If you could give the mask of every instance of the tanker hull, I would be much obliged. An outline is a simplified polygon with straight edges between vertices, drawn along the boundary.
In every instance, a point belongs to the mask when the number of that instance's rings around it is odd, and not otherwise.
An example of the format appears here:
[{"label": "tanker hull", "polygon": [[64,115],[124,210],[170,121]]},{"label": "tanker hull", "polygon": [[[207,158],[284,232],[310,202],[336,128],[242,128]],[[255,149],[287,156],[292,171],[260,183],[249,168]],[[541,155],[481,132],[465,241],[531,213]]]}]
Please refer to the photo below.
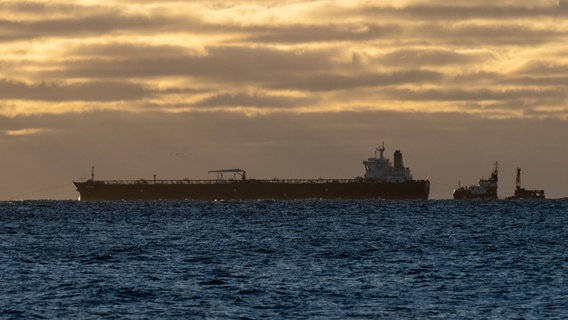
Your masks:
[{"label": "tanker hull", "polygon": [[240,180],[218,181],[201,181],[197,182],[190,180],[158,181],[150,181],[142,180],[137,182],[113,181],[96,181],[91,180],[84,182],[74,182],[81,200],[202,200],[206,201],[219,200],[252,200],[273,199],[277,200],[294,199],[391,199],[395,200],[410,199],[428,199],[429,193],[429,180],[414,180],[398,183],[391,183],[361,180],[307,180],[290,182],[285,180]]}]

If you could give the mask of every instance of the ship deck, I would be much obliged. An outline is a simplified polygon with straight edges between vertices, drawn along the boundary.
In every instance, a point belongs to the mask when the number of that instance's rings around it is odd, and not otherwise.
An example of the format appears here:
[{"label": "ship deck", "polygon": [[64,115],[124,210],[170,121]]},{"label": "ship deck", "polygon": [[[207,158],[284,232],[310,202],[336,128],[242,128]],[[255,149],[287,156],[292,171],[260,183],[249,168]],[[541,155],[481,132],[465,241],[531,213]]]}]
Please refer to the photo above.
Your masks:
[{"label": "ship deck", "polygon": [[91,180],[79,182],[82,183],[89,183],[111,185],[132,185],[145,184],[168,185],[173,185],[186,184],[190,185],[199,184],[231,184],[254,183],[292,184],[319,184],[342,183],[365,182],[380,182],[376,180],[356,179],[281,179],[275,178],[273,179],[249,179],[245,180],[235,179],[216,179],[200,180],[188,179],[166,180],[162,179],[158,180],[148,180],[144,179],[132,180],[97,180],[93,181]]}]

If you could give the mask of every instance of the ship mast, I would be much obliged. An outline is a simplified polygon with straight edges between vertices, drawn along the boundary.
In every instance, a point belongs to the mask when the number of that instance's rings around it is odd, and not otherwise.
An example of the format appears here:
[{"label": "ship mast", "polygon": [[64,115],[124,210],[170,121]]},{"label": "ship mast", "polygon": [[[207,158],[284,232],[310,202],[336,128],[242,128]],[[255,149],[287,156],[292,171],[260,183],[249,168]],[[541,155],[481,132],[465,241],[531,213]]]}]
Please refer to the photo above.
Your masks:
[{"label": "ship mast", "polygon": [[491,175],[491,179],[495,180],[495,183],[498,179],[498,175],[499,163],[497,160],[494,165],[494,169]]},{"label": "ship mast", "polygon": [[375,159],[377,156],[376,152],[379,151],[380,153],[380,157],[379,159],[383,160],[384,158],[383,154],[385,150],[386,150],[384,146],[384,142],[383,141],[381,147],[375,149]]},{"label": "ship mast", "polygon": [[521,188],[521,169],[519,168],[517,168],[516,181],[516,188],[519,189]]}]

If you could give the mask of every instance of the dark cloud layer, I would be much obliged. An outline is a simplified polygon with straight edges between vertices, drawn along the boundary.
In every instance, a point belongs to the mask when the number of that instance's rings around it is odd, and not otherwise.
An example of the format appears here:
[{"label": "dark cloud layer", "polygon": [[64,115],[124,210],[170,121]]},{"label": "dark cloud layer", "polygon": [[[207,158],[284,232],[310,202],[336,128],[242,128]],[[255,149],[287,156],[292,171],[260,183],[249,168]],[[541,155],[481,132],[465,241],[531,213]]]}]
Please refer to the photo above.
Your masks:
[{"label": "dark cloud layer", "polygon": [[308,99],[304,98],[299,98],[275,96],[256,93],[248,93],[239,92],[235,93],[227,93],[215,95],[204,99],[194,104],[194,106],[205,108],[210,107],[243,107],[270,108],[286,108],[302,106],[315,102],[313,98]]},{"label": "dark cloud layer", "polygon": [[448,50],[435,49],[433,50],[404,49],[391,52],[380,57],[379,60],[382,64],[389,65],[418,67],[423,66],[440,66],[467,65],[477,62],[483,62],[483,58],[475,56],[470,54],[466,54]]},{"label": "dark cloud layer", "polygon": [[14,11],[20,15],[25,14],[30,14],[23,18],[6,18],[0,19],[0,27],[4,32],[0,33],[0,40],[8,41],[59,37],[63,38],[76,37],[95,37],[113,33],[139,34],[146,32],[173,32],[181,30],[189,31],[198,29],[203,26],[200,20],[189,12],[185,12],[183,16],[162,15],[159,11],[154,11],[149,14],[143,12],[139,13],[130,12],[127,8],[122,8],[114,6],[94,5],[74,5],[54,3],[50,4],[35,2],[20,3],[16,2],[9,2],[1,7],[2,11]]},{"label": "dark cloud layer", "polygon": [[[173,76],[181,76],[207,78],[212,78],[220,82],[231,82],[254,81],[268,78],[297,73],[308,73],[312,71],[325,70],[333,67],[330,53],[325,51],[298,51],[280,50],[262,47],[258,48],[242,47],[208,47],[206,54],[178,54],[181,50],[174,47],[169,46],[159,49],[162,55],[149,55],[142,53],[139,58],[134,55],[123,57],[125,53],[118,53],[119,58],[111,56],[109,58],[64,61],[59,70],[48,75],[69,78],[97,77],[106,78],[127,78]],[[148,49],[144,46],[137,49],[142,52]],[[130,46],[129,50],[136,50]],[[173,55],[167,51],[174,51]],[[105,49],[111,52],[114,49]]]},{"label": "dark cloud layer", "polygon": [[[178,3],[175,11],[171,4],[148,1],[129,6],[102,2],[98,5],[7,1],[0,9],[4,12],[18,12],[0,19],[1,35],[9,43],[33,39],[40,45],[61,41],[62,47],[48,46],[45,54],[54,56],[37,64],[36,70],[13,77],[4,73],[0,86],[3,100],[108,102],[133,101],[135,105],[170,108],[174,106],[209,108],[229,107],[262,108],[321,108],[320,103],[328,103],[332,98],[324,95],[341,93],[337,101],[349,108],[362,104],[372,106],[377,95],[372,93],[366,100],[361,95],[362,90],[373,91],[381,96],[415,104],[413,109],[427,111],[430,105],[442,101],[457,101],[475,105],[491,100],[514,103],[524,99],[532,106],[550,106],[552,100],[564,106],[566,62],[557,43],[566,37],[566,29],[551,21],[563,22],[566,11],[565,6],[547,2],[490,3],[479,1],[409,3],[402,6],[386,2],[382,6],[366,3],[343,7],[336,3],[328,5],[318,2],[238,2],[213,4],[208,2]],[[520,48],[544,48],[548,46],[556,48],[550,58],[530,56],[518,58]],[[9,70],[20,70],[15,65],[34,65],[34,57],[19,61],[13,56],[0,61]],[[297,10],[298,16],[312,16],[313,20],[297,19],[286,10]],[[314,95],[299,98],[288,91]],[[506,59],[511,60],[512,67],[502,70]],[[246,92],[263,92],[261,97]],[[287,13],[279,17],[277,9]],[[252,18],[241,18],[242,13]],[[548,88],[536,90],[535,86]]]},{"label": "dark cloud layer", "polygon": [[313,75],[304,75],[294,76],[287,79],[273,79],[269,82],[268,87],[276,89],[290,89],[312,91],[326,91],[349,90],[364,87],[381,87],[405,84],[418,84],[431,82],[435,82],[443,77],[441,73],[432,71],[410,70],[411,71],[369,73],[353,75],[345,75],[329,73],[325,73]]},{"label": "dark cloud layer", "polygon": [[395,99],[399,100],[436,101],[475,101],[498,100],[540,99],[553,99],[557,101],[565,101],[567,94],[565,91],[557,90],[535,90],[531,89],[513,90],[494,90],[490,89],[468,90],[460,89],[458,90],[389,90],[389,94]]},{"label": "dark cloud layer", "polygon": [[358,25],[344,25],[338,24],[316,25],[297,24],[297,25],[278,27],[248,27],[243,30],[250,35],[245,38],[248,41],[257,42],[280,43],[298,43],[347,41],[349,42],[366,41],[380,39],[385,39],[398,36],[402,32],[403,28],[399,25],[395,24],[381,25],[372,24]]},{"label": "dark cloud layer", "polygon": [[469,1],[460,5],[449,2],[441,4],[415,4],[401,7],[383,6],[376,6],[372,5],[355,9],[359,15],[368,16],[378,18],[393,18],[417,20],[424,21],[457,20],[480,19],[488,19],[493,20],[497,19],[502,21],[518,19],[547,18],[551,17],[558,18],[568,17],[568,8],[564,5],[556,5],[551,1],[546,5],[538,5],[538,1],[534,1],[534,6],[528,6],[520,2],[516,5],[509,3],[501,4],[498,2],[491,3],[486,1]]},{"label": "dark cloud layer", "polygon": [[110,101],[135,100],[150,96],[152,92],[139,85],[125,82],[89,82],[76,84],[54,83],[41,83],[30,85],[24,83],[4,80],[0,80],[0,100],[34,100],[54,102],[69,101]]}]

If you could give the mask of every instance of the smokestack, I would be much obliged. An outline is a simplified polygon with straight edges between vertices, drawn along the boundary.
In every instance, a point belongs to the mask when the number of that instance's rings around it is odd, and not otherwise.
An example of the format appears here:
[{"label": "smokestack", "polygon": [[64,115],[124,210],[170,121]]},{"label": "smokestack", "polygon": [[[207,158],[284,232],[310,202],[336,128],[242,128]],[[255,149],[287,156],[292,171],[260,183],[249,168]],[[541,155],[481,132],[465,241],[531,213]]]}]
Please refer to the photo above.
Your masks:
[{"label": "smokestack", "polygon": [[400,168],[400,169],[404,168],[403,160],[402,155],[402,153],[398,150],[396,150],[394,154],[394,168]]}]

